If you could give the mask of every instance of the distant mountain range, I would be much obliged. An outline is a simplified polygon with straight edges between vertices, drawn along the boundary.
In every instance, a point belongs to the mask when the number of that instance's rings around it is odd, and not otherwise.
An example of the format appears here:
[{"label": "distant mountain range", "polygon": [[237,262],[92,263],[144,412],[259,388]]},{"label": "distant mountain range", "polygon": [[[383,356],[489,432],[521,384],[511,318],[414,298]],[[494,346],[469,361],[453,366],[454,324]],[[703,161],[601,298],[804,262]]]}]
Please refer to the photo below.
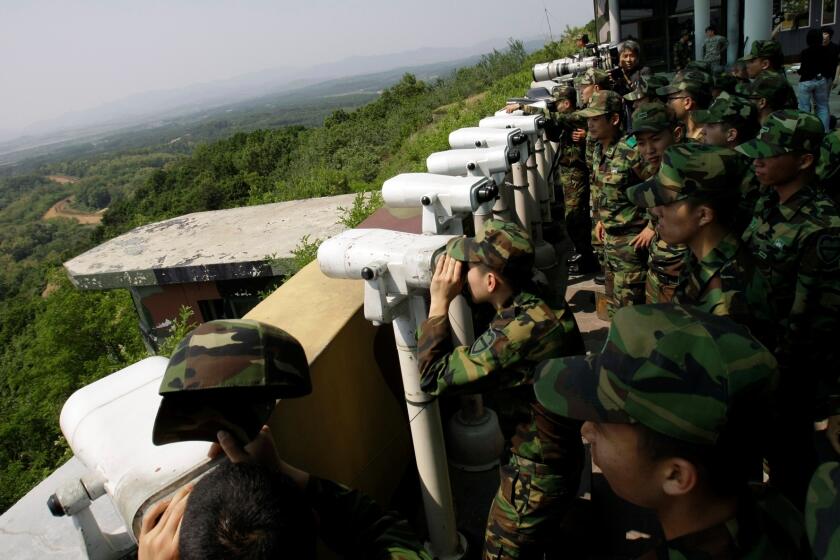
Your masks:
[{"label": "distant mountain range", "polygon": [[[365,80],[358,80],[368,75],[377,77],[369,81],[381,85],[383,76],[377,74],[392,73],[399,77],[404,71],[422,74],[423,70],[442,73],[458,67],[474,63],[480,55],[506,46],[507,40],[493,39],[468,47],[433,47],[376,56],[354,56],[335,62],[306,67],[281,67],[247,74],[224,80],[196,84],[179,89],[154,91],[137,94],[88,110],[69,113],[58,118],[36,123],[21,131],[0,130],[0,156],[56,145],[65,145],[70,141],[86,139],[126,128],[207,111],[305,88],[312,92],[312,86],[324,84],[324,93],[341,86],[341,78],[354,78],[355,87]],[[529,52],[543,46],[543,38],[533,38],[524,42]]]}]

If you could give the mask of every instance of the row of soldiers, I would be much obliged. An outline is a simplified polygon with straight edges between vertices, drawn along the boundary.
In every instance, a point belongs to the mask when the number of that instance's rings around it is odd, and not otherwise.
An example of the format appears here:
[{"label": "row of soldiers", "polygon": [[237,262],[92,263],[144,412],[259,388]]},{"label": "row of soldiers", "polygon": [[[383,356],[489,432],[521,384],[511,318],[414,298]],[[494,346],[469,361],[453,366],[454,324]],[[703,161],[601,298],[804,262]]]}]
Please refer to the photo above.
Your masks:
[{"label": "row of soldiers", "polygon": [[[575,264],[582,271],[603,266],[612,327],[602,354],[585,358],[579,329],[567,303],[546,301],[528,280],[534,254],[526,235],[512,224],[489,223],[482,238],[453,240],[434,272],[428,321],[419,329],[418,356],[424,391],[437,396],[487,388],[523,387],[528,410],[509,437],[510,459],[501,470],[501,484],[491,507],[485,538],[484,558],[530,558],[538,551],[563,550],[564,544],[550,543],[580,480],[581,451],[577,434],[583,420],[643,424],[673,439],[713,443],[735,397],[719,386],[722,372],[761,371],[766,381],[778,367],[780,381],[767,408],[755,408],[751,431],[741,432],[714,471],[749,472],[750,480],[760,479],[761,466],[744,458],[766,457],[771,483],[802,511],[808,484],[819,460],[813,422],[817,419],[840,419],[840,384],[835,363],[840,357],[832,336],[840,325],[840,220],[832,178],[840,163],[837,132],[825,136],[819,119],[796,110],[796,98],[781,69],[776,43],[758,40],[743,60],[751,80],[712,76],[708,67],[696,62],[669,80],[657,75],[640,75],[634,90],[621,96],[608,73],[592,68],[572,83],[555,87],[548,137],[560,143],[561,185],[566,227],[580,257]],[[452,347],[446,309],[465,286],[472,303],[489,303],[497,310],[487,329],[471,347]],[[737,535],[717,526],[709,542],[664,543],[657,553],[701,553],[720,558],[707,547],[719,544],[732,554],[742,544],[762,558],[761,547],[784,548],[782,532],[743,544]],[[647,503],[620,492],[602,465],[609,459],[595,451],[596,442],[612,441],[597,422],[585,422],[582,430],[614,491],[636,504]],[[591,388],[588,406],[570,398],[575,368],[581,378],[607,385]],[[694,328],[688,325],[704,325],[702,351],[693,336],[662,338],[670,331]],[[643,414],[627,400],[634,391],[656,409]],[[580,356],[585,365],[559,360],[557,356]],[[607,410],[580,412],[597,400]],[[676,451],[644,432],[672,453],[692,454],[678,445]],[[536,379],[536,401],[528,385]],[[733,347],[720,343],[732,336]]]}]

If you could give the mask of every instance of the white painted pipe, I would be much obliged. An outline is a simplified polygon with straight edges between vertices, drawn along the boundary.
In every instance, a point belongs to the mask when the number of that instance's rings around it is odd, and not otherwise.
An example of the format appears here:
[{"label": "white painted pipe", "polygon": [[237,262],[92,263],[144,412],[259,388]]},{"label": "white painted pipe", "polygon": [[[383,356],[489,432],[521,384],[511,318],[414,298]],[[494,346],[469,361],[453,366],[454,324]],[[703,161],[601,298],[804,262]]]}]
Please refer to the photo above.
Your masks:
[{"label": "white painted pipe", "polygon": [[416,357],[416,327],[426,317],[425,302],[421,296],[409,296],[410,313],[395,317],[393,326],[415,455],[416,464],[421,484],[422,497],[432,550],[435,557],[456,559],[463,557],[464,552],[456,526],[454,507],[447,463],[443,432],[437,400],[420,390],[420,374]]},{"label": "white painted pipe", "polygon": [[534,223],[533,216],[536,205],[536,201],[533,198],[529,187],[526,168],[524,162],[519,162],[512,165],[512,176],[516,216],[516,220],[521,227],[533,238],[534,234],[533,227]]},{"label": "white painted pipe", "polygon": [[616,43],[621,40],[620,27],[620,17],[619,0],[608,0],[608,17],[609,23],[610,43]]}]

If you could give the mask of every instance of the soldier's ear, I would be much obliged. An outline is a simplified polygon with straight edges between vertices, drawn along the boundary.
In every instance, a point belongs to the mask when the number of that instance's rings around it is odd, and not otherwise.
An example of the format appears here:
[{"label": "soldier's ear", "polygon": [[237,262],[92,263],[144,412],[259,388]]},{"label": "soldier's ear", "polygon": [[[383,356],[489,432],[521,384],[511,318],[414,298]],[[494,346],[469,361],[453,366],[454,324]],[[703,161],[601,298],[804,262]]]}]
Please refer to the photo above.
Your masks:
[{"label": "soldier's ear", "polygon": [[799,171],[805,171],[814,166],[815,162],[815,158],[813,154],[809,152],[806,152],[799,155]]},{"label": "soldier's ear", "polygon": [[673,133],[674,143],[678,143],[682,142],[684,134],[684,127],[681,123],[676,125],[675,125],[673,129]]},{"label": "soldier's ear", "polygon": [[730,127],[727,131],[726,141],[730,143],[733,143],[737,141],[738,136],[738,132],[737,128],[733,127]]},{"label": "soldier's ear", "polygon": [[662,480],[662,489],[665,494],[674,497],[684,496],[696,488],[699,480],[697,467],[691,462],[679,457],[672,457],[659,462],[664,473]]},{"label": "soldier's ear", "polygon": [[612,126],[619,126],[619,125],[621,121],[621,115],[618,113],[612,113],[610,117],[610,122]]}]

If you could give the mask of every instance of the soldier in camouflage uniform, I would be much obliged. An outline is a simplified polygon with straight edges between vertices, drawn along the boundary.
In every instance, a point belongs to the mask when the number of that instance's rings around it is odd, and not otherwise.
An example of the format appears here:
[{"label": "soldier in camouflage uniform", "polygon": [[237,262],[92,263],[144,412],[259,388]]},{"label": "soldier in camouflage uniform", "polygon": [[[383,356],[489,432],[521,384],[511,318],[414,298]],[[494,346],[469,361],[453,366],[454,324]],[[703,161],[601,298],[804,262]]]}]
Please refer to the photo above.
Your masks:
[{"label": "soldier in camouflage uniform", "polygon": [[731,187],[741,179],[742,165],[739,154],[727,148],[692,143],[672,146],[665,150],[662,163],[656,176],[628,190],[628,197],[642,208],[650,208],[657,220],[657,231],[662,240],[689,249],[679,275],[673,301],[685,305],[691,305],[714,315],[727,316],[749,328],[753,335],[766,345],[772,340],[768,328],[773,319],[768,304],[769,287],[739,236],[732,231],[739,193]]},{"label": "soldier in camouflage uniform", "polygon": [[675,71],[683,70],[692,59],[692,50],[690,41],[691,37],[691,32],[688,28],[683,29],[679,39],[673,46],[672,51],[672,63]]},{"label": "soldier in camouflage uniform", "polygon": [[[152,430],[155,443],[195,440],[220,441],[211,454],[225,453],[232,463],[251,463],[255,465],[222,464],[194,485],[182,488],[171,501],[158,502],[144,516],[139,542],[139,558],[178,558],[186,560],[211,557],[233,557],[246,554],[283,555],[298,558],[314,558],[316,533],[335,551],[357,557],[397,560],[432,560],[420,541],[405,521],[380,509],[373,500],[362,493],[306,473],[280,460],[270,429],[263,425],[275,407],[276,399],[303,396],[311,391],[308,361],[300,343],[283,330],[253,320],[216,320],[199,325],[178,344],[161,382],[160,391],[163,398]],[[256,485],[268,494],[246,499]],[[218,532],[218,526],[236,527],[236,531]],[[262,509],[257,516],[253,508]]]},{"label": "soldier in camouflage uniform", "polygon": [[585,421],[581,433],[591,444],[592,458],[615,493],[621,498],[656,512],[666,539],[654,543],[643,559],[729,559],[808,558],[809,552],[801,514],[773,489],[747,483],[756,452],[748,435],[762,426],[768,394],[776,377],[776,363],[772,355],[740,324],[689,307],[659,304],[620,309],[614,317],[606,343],[599,354],[549,360],[539,365],[534,389],[539,402],[554,413]]},{"label": "soldier in camouflage uniform", "polygon": [[[644,103],[633,113],[632,132],[637,142],[638,149],[646,164],[643,174],[643,178],[655,175],[659,169],[666,148],[682,140],[682,127],[675,120],[662,103]],[[672,299],[683,263],[689,249],[683,244],[668,244],[656,233],[651,242],[649,249],[649,259],[645,287],[645,303],[667,303]],[[651,227],[656,226],[656,220],[653,216]]]},{"label": "soldier in camouflage uniform", "polygon": [[816,465],[812,421],[840,411],[828,409],[833,395],[840,395],[836,370],[831,365],[840,362],[836,334],[840,328],[840,216],[834,203],[816,189],[815,167],[824,133],[821,121],[813,115],[793,110],[773,112],[755,138],[736,149],[754,160],[757,179],[769,190],[758,202],[755,215],[742,237],[757,259],[760,269],[770,283],[770,297],[778,323],[774,325],[775,339],[774,351],[780,364],[781,376],[779,423],[773,441],[776,446],[770,459],[771,481],[779,485],[794,502],[802,506],[808,481]]},{"label": "soldier in camouflage uniform", "polygon": [[752,43],[750,53],[737,60],[745,63],[748,76],[752,79],[755,79],[762,75],[775,74],[784,76],[783,71],[783,55],[780,43],[772,40],[757,40]]},{"label": "soldier in camouflage uniform", "polygon": [[608,309],[611,316],[620,307],[644,302],[645,273],[648,259],[647,249],[654,234],[644,213],[627,200],[625,192],[628,187],[639,182],[643,164],[633,139],[621,135],[620,123],[623,99],[615,92],[603,91],[595,94],[588,108],[576,113],[586,118],[590,135],[596,143],[593,155],[591,186],[595,214],[598,221],[595,227],[596,235],[604,244],[606,272],[606,294],[609,299]]},{"label": "soldier in camouflage uniform", "polygon": [[685,126],[685,141],[702,141],[702,127],[693,121],[692,112],[701,109],[707,109],[711,101],[711,76],[707,73],[692,69],[676,74],[670,85],[658,89],[656,94],[667,97],[667,106],[674,112],[676,119],[682,122]]},{"label": "soldier in camouflage uniform", "polygon": [[828,560],[840,558],[840,498],[837,493],[840,488],[840,463],[833,461],[822,464],[816,471],[810,483],[805,513],[805,522],[810,543],[815,557],[819,560]]},{"label": "soldier in camouflage uniform", "polygon": [[[753,138],[758,131],[759,125],[755,106],[745,98],[736,95],[722,94],[710,106],[708,110],[693,112],[695,122],[702,125],[704,144],[732,148]],[[733,231],[740,236],[754,215],[756,204],[763,190],[754,173],[751,159],[741,156],[743,171],[739,181],[741,197],[738,201],[739,211]]]},{"label": "soldier in camouflage uniform", "polygon": [[568,234],[574,245],[576,253],[570,260],[570,265],[580,273],[594,272],[599,269],[599,264],[593,252],[591,240],[592,225],[591,218],[589,180],[589,170],[585,160],[586,142],[576,131],[584,129],[586,125],[585,120],[573,115],[576,103],[576,90],[567,84],[553,88],[556,100],[557,112],[551,114],[553,126],[547,127],[550,140],[559,143],[559,165],[561,193],[557,193],[557,197],[564,201],[565,224]]},{"label": "soldier in camouflage uniform", "polygon": [[665,100],[657,96],[656,91],[657,89],[668,85],[668,78],[662,74],[655,74],[641,77],[637,88],[633,91],[623,96],[624,100],[631,103],[634,110],[641,104],[656,101],[660,101],[665,102]]},{"label": "soldier in camouflage uniform", "polygon": [[[532,244],[526,233],[515,224],[490,220],[482,237],[453,239],[447,246],[445,258],[439,259],[432,282],[429,318],[419,328],[418,355],[422,389],[433,396],[468,391],[485,391],[489,388],[517,388],[508,394],[524,401],[526,414],[510,441],[510,460],[500,468],[500,487],[491,506],[485,539],[484,559],[539,558],[546,548],[577,491],[583,460],[583,450],[579,435],[579,424],[550,414],[534,402],[530,386],[534,365],[544,359],[585,352],[583,342],[573,315],[564,302],[560,308],[551,308],[528,287],[534,257]],[[497,309],[487,331],[477,337],[472,347],[453,347],[447,313],[450,301],[460,292],[465,282],[474,303],[490,303]],[[469,268],[464,279],[462,266]]]},{"label": "soldier in camouflage uniform", "polygon": [[712,92],[712,97],[716,99],[724,92],[733,95],[736,93],[736,87],[738,83],[738,79],[730,73],[720,72],[713,76]]},{"label": "soldier in camouflage uniform", "polygon": [[757,78],[748,86],[741,87],[742,94],[749,99],[757,107],[759,123],[764,124],[770,114],[776,111],[786,109],[796,109],[798,105],[795,91],[786,78],[778,73],[769,72],[763,74]]}]

